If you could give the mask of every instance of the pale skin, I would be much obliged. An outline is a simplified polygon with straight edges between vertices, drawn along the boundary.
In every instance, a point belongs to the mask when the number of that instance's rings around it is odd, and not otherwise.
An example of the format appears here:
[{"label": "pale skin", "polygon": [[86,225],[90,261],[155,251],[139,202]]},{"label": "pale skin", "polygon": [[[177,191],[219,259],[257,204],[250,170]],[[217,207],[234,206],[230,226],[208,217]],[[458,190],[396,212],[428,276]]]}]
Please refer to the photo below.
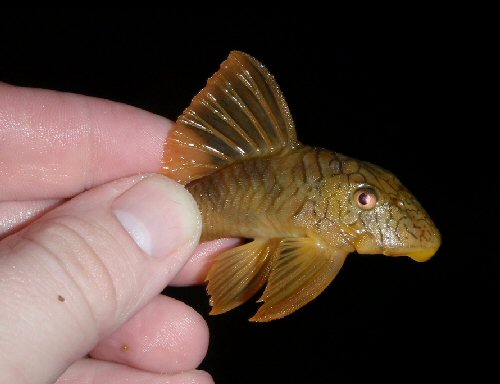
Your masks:
[{"label": "pale skin", "polygon": [[[222,240],[199,246],[200,223],[198,211],[191,198],[182,188],[162,176],[152,175],[160,170],[164,140],[171,125],[170,121],[145,111],[110,101],[54,91],[23,88],[0,83],[0,382],[43,383],[120,383],[127,379],[127,383],[213,383],[210,374],[195,369],[207,353],[208,331],[205,320],[189,306],[159,293],[168,285],[189,285],[203,282],[213,256],[234,244],[236,240]],[[146,236],[127,225],[129,214],[146,215],[155,224]]]}]

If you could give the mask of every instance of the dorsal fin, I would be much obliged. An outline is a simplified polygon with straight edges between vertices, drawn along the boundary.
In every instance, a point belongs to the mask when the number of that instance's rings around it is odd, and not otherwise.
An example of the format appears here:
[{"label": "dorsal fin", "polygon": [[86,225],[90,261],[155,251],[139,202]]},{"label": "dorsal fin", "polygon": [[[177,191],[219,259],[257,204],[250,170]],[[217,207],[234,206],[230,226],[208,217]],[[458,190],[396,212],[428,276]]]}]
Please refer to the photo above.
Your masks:
[{"label": "dorsal fin", "polygon": [[166,141],[162,168],[164,174],[183,184],[205,176],[237,161],[269,155],[288,147],[292,148],[298,144],[293,121],[284,98],[274,78],[262,64],[252,57],[242,52],[233,51],[221,65],[220,69],[207,81],[207,85],[194,97],[190,105],[177,120]]}]

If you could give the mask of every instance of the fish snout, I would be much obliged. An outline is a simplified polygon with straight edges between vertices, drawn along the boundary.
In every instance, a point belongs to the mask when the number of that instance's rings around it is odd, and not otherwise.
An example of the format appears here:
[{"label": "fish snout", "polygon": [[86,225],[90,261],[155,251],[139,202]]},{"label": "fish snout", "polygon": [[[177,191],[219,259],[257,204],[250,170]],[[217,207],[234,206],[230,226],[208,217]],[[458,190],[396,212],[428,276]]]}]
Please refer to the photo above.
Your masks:
[{"label": "fish snout", "polygon": [[405,234],[401,234],[401,228],[397,228],[400,230],[400,238],[403,239],[403,245],[400,250],[401,254],[409,257],[418,262],[424,262],[430,259],[438,250],[441,244],[441,236],[437,228],[434,223],[424,210],[420,206],[420,210],[416,210],[415,212],[410,212],[410,216],[412,220],[411,225],[405,228]]},{"label": "fish snout", "polygon": [[416,241],[399,244],[384,245],[377,241],[376,237],[369,233],[364,233],[355,240],[354,245],[356,252],[360,254],[382,254],[388,256],[407,256],[418,262],[424,262],[429,260],[438,250],[441,244],[441,236],[435,227],[434,230],[430,232],[424,237]]},{"label": "fish snout", "polygon": [[424,262],[429,260],[437,251],[439,247],[439,245],[436,246],[431,248],[431,247],[427,248],[415,249],[408,251],[406,255],[410,257],[412,259],[418,262]]}]

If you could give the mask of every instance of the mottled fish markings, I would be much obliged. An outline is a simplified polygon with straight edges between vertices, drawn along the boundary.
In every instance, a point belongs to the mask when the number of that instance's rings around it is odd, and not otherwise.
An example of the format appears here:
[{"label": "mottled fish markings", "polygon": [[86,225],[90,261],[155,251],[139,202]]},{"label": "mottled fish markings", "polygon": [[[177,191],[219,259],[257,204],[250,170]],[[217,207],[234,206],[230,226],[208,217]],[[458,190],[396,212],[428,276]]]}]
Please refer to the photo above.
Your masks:
[{"label": "mottled fish markings", "polygon": [[243,237],[251,241],[225,252],[216,259],[207,276],[212,314],[224,313],[245,302],[265,286],[259,302],[263,302],[252,321],[268,321],[286,316],[318,296],[336,276],[348,254],[355,251],[362,254],[406,255],[418,261],[425,261],[434,255],[440,245],[440,235],[433,222],[418,202],[393,174],[375,165],[324,149],[305,146],[297,140],[294,124],[284,98],[273,77],[263,65],[250,56],[240,52],[232,52],[179,118],[166,140],[163,173],[185,185],[198,203],[203,219],[202,241],[226,237]]}]

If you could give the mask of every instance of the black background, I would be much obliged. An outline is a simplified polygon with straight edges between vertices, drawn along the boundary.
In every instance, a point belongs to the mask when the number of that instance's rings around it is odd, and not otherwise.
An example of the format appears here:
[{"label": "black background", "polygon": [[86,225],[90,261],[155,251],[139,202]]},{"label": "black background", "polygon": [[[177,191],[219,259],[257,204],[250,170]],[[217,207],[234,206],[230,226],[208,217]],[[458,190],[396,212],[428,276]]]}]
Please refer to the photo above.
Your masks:
[{"label": "black background", "polygon": [[252,9],[246,13],[194,19],[189,12],[170,14],[163,11],[118,13],[59,11],[47,13],[3,12],[0,28],[0,80],[17,85],[69,91],[124,102],[175,119],[233,49],[245,51],[264,63],[275,76],[287,100],[302,142],[327,148],[383,166],[395,173],[423,204],[443,234],[443,246],[428,263],[417,263],[407,258],[351,255],[337,278],[317,299],[287,318],[262,325],[246,321],[258,308],[253,301],[227,314],[211,317],[204,287],[166,289],[168,293],[192,305],[207,319],[211,334],[210,348],[201,368],[210,371],[217,383],[250,383],[349,382],[366,377],[372,380],[445,379],[493,374],[498,355],[498,296],[499,291],[498,220],[498,192],[494,158],[497,144],[492,134],[498,127],[498,121],[488,122],[485,116],[493,104],[484,95],[495,89],[487,72],[494,46],[487,43],[488,30],[481,31],[467,18],[452,24],[449,16],[403,18],[391,25],[381,21],[341,23],[342,17],[326,15],[275,16]]}]

